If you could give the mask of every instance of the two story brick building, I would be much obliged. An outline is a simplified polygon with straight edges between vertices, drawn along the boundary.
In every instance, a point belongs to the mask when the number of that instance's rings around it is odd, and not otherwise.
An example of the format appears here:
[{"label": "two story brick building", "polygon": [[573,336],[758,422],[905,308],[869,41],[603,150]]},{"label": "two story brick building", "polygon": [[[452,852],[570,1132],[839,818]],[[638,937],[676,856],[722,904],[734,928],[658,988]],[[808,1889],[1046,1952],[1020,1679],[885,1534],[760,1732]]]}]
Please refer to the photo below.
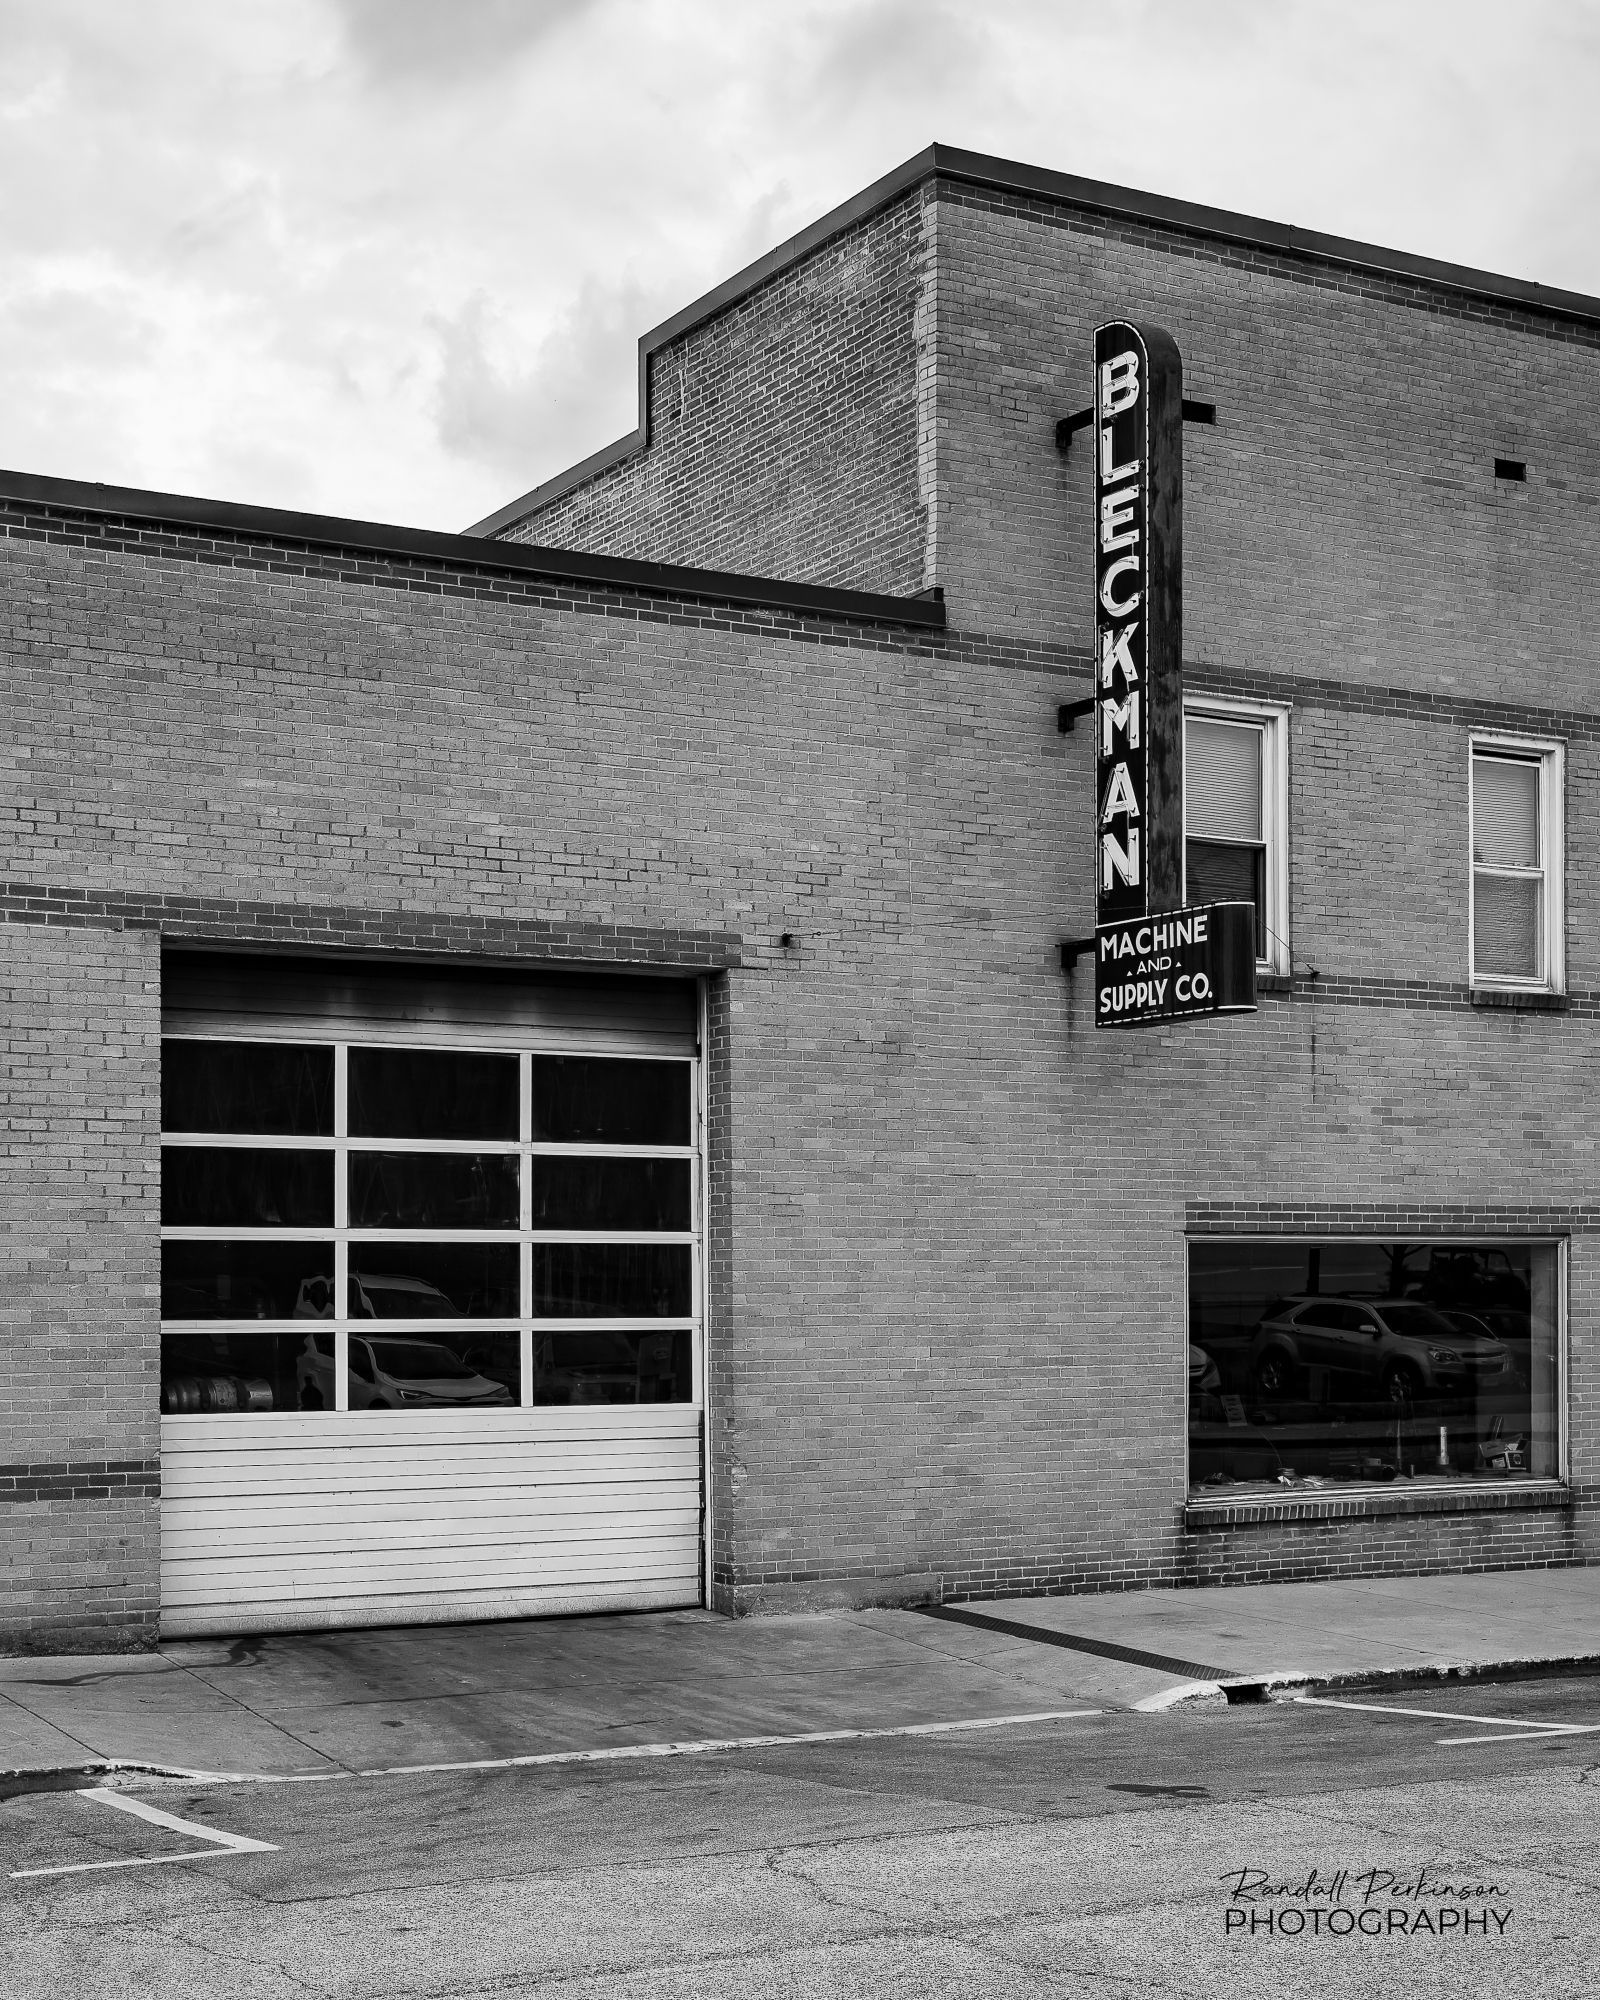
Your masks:
[{"label": "two story brick building", "polygon": [[[1600,301],[935,147],[643,339],[638,431],[460,536],[0,474],[7,730],[0,826],[7,1052],[2,1642],[13,1649],[134,1647],[179,1634],[706,1602],[731,1609],[1587,1561],[1595,1539],[1600,1176],[1591,1108],[1600,995],[1600,693],[1594,656]],[[1256,1011],[1109,1033],[1059,947],[1094,924],[1094,731],[1061,723],[1093,691],[1093,436],[1068,422],[1090,402],[1093,329],[1110,318],[1164,326],[1183,355],[1188,891],[1255,905]]]}]

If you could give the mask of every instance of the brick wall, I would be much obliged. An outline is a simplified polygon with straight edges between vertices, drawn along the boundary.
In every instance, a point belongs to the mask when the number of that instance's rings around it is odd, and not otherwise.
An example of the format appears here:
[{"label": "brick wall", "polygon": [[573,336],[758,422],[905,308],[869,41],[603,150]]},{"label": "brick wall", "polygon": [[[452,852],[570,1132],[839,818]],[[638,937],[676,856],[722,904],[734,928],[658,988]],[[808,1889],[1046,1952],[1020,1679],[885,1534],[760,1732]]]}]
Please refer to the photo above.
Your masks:
[{"label": "brick wall", "polygon": [[147,933],[9,925],[0,931],[0,1017],[6,1050],[0,1142],[4,1153],[5,1222],[0,1234],[0,1330],[6,1361],[6,1389],[0,1401],[0,1650],[94,1651],[153,1642],[158,1601],[159,1442],[157,1421],[158,975],[155,939]]},{"label": "brick wall", "polygon": [[[955,624],[967,630],[1088,633],[1092,627],[1089,433],[1080,433],[1064,461],[1054,445],[1054,421],[1091,403],[1092,328],[1111,317],[1149,318],[1173,334],[1184,357],[1186,394],[1217,404],[1216,426],[1184,425],[1186,654],[1192,660],[1541,704],[1590,701],[1592,662],[1586,639],[1600,609],[1590,521],[1600,457],[1600,328],[1514,311],[1442,289],[1154,227],[1104,221],[1066,207],[941,183],[938,207],[936,570]],[[1528,462],[1526,485],[1495,480],[1497,455]],[[1527,614],[1535,599],[1551,614],[1532,637]]]},{"label": "brick wall", "polygon": [[653,350],[646,362],[647,445],[501,532],[511,540],[907,594],[924,586],[925,503],[919,484],[917,321],[927,254],[922,191],[915,190],[861,225],[820,248],[761,289]]}]

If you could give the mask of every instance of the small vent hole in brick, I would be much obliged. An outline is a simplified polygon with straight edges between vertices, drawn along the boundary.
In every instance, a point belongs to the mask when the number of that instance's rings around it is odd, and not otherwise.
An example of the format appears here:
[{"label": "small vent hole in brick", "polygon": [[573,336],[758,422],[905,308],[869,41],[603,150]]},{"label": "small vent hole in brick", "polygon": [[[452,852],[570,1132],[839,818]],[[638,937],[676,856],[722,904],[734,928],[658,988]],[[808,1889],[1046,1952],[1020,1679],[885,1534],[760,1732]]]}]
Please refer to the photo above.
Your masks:
[{"label": "small vent hole in brick", "polygon": [[1527,473],[1526,462],[1516,459],[1497,457],[1494,462],[1495,478],[1522,483],[1526,483]]}]

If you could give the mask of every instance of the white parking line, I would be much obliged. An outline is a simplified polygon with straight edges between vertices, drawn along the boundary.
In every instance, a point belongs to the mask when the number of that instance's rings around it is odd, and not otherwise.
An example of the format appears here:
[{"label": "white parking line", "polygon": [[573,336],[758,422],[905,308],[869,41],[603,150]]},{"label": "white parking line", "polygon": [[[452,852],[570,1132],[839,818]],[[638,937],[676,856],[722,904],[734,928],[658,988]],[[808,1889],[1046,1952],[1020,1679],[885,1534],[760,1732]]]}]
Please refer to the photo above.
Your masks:
[{"label": "white parking line", "polygon": [[1495,1742],[1554,1740],[1581,1734],[1600,1732],[1600,1725],[1576,1725],[1557,1722],[1541,1723],[1524,1718],[1507,1719],[1381,1704],[1365,1703],[1333,1698],[1302,1695],[1291,1698],[1295,1703],[1458,1723],[1466,1723],[1512,1733],[1454,1737],[1438,1739],[1441,1748]]},{"label": "white parking line", "polygon": [[798,1734],[662,1742],[467,1761],[379,1767],[356,1773],[363,1778],[516,1768],[706,1754],[710,1752],[961,1733],[1099,1716],[1100,1709],[1068,1711],[1052,1711],[874,1729],[846,1729]]},{"label": "white parking line", "polygon": [[209,1843],[205,1848],[186,1853],[148,1857],[131,1857],[105,1861],[10,1871],[10,1879],[22,1879],[217,1858],[224,1853],[258,1853],[279,1851],[274,1845],[206,1826],[171,1814],[138,1798],[104,1788],[86,1788],[76,1795],[127,1813],[162,1828]]}]

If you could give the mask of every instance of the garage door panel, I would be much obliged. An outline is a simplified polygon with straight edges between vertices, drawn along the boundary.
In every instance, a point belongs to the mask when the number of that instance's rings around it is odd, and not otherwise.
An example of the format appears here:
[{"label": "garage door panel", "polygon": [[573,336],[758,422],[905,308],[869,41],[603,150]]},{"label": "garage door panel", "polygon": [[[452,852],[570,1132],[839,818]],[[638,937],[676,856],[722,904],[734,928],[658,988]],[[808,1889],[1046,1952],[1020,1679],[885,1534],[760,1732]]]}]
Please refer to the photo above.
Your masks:
[{"label": "garage door panel", "polygon": [[[603,1437],[591,1417],[575,1437],[547,1412],[513,1413],[492,1438],[449,1424],[397,1441],[346,1422],[325,1445],[271,1433],[271,1419],[181,1419],[163,1428],[163,1630],[173,1635],[531,1614],[599,1603],[646,1608],[700,1603],[700,1419],[696,1408],[676,1406]],[[242,1440],[241,1421],[256,1433]]]},{"label": "garage door panel", "polygon": [[673,1609],[695,1601],[696,1584],[687,1572],[658,1582],[634,1577],[615,1582],[551,1583],[528,1589],[451,1592],[440,1596],[414,1592],[395,1598],[379,1593],[366,1598],[298,1599],[286,1604],[262,1603],[242,1608],[229,1601],[175,1606],[163,1612],[163,1636],[174,1639],[283,1631],[309,1631],[389,1626],[408,1623],[455,1622]]},{"label": "garage door panel", "polygon": [[233,1561],[246,1551],[268,1554],[291,1548],[305,1557],[358,1542],[367,1548],[461,1548],[465,1546],[545,1546],[578,1538],[613,1540],[633,1534],[679,1534],[693,1528],[701,1513],[696,1492],[686,1490],[658,1498],[628,1495],[552,1512],[543,1506],[502,1505],[477,1512],[458,1506],[434,1516],[384,1514],[363,1508],[341,1508],[336,1512],[277,1510],[242,1520],[236,1509],[173,1523],[166,1531],[166,1553],[172,1562],[198,1562],[223,1545]]},{"label": "garage door panel", "polygon": [[[317,1560],[264,1562],[252,1566],[252,1602],[314,1597],[333,1599],[380,1589],[399,1595],[503,1587],[533,1587],[545,1581],[613,1581],[633,1577],[658,1578],[689,1574],[683,1566],[681,1537],[663,1537],[658,1544],[636,1539],[619,1545],[613,1554],[587,1540],[533,1555],[491,1549],[476,1552],[476,1560],[462,1561],[458,1552],[437,1549],[366,1551],[357,1559],[337,1551]],[[229,1564],[195,1564],[172,1604],[228,1600],[235,1572]]]}]

